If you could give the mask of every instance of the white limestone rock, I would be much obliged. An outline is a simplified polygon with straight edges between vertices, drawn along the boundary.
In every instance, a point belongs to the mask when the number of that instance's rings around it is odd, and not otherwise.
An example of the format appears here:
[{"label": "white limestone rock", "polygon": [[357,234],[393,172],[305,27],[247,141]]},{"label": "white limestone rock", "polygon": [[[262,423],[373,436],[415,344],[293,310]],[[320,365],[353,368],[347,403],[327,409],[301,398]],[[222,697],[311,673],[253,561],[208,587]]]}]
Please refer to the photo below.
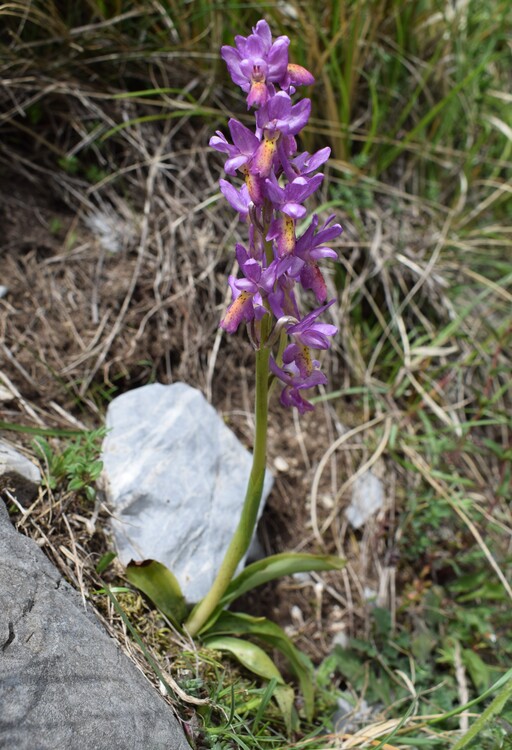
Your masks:
[{"label": "white limestone rock", "polygon": [[382,508],[384,501],[384,491],[382,482],[373,472],[367,471],[355,481],[352,490],[351,502],[345,513],[348,520],[354,529],[358,529],[364,525],[372,515]]},{"label": "white limestone rock", "polygon": [[[154,559],[166,565],[176,576],[188,602],[197,602],[209,590],[239,519],[253,458],[199,391],[183,383],[169,385],[151,384],[123,394],[112,401],[107,412],[107,435],[103,444],[103,486],[113,513],[112,528],[120,561],[125,565],[131,560]],[[273,480],[268,470],[265,482],[264,499],[269,495]]]},{"label": "white limestone rock", "polygon": [[0,440],[0,492],[6,489],[14,493],[20,502],[26,502],[32,500],[37,493],[39,485],[41,481],[41,475],[38,467],[20,453],[8,442]]}]

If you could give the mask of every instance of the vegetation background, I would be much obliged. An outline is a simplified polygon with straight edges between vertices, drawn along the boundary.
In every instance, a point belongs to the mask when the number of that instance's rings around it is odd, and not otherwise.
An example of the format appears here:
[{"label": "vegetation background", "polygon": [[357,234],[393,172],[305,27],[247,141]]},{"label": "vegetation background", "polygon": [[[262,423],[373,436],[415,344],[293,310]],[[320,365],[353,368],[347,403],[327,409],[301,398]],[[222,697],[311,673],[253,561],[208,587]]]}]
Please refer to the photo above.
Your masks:
[{"label": "vegetation background", "polygon": [[[148,381],[181,379],[201,387],[247,444],[251,444],[251,351],[242,336],[227,340],[216,327],[227,299],[225,278],[233,266],[232,246],[239,229],[218,193],[219,159],[207,149],[209,136],[232,116],[247,117],[242,96],[229,81],[218,49],[265,17],[276,34],[290,35],[292,59],[314,72],[313,115],[302,145],[310,151],[328,144],[333,149],[318,211],[336,214],[344,229],[328,282],[338,302],[332,318],[340,328],[337,350],[329,355],[330,388],[319,397],[316,415],[299,422],[273,406],[280,423],[271,436],[271,459],[288,465],[267,512],[266,540],[275,551],[294,543],[347,556],[347,571],[307,583],[300,592],[289,586],[270,593],[281,601],[280,620],[319,664],[317,725],[287,739],[267,688],[234,671],[228,679],[212,656],[185,658],[190,644],[182,644],[181,690],[209,700],[198,721],[181,694],[179,703],[197,747],[472,747],[493,749],[511,747],[510,667],[512,423],[511,400],[512,318],[511,83],[512,7],[508,0],[341,0],[237,3],[230,0],[83,0],[17,0],[0,5],[0,181],[3,234],[0,281],[9,291],[0,300],[0,329],[3,429],[33,443],[47,474],[46,488],[31,509],[14,507],[21,528],[45,541],[47,551],[78,586],[93,591],[107,543],[95,525],[102,517],[93,486],[99,471],[97,429],[112,395]],[[369,469],[382,477],[386,491],[385,508],[360,532],[351,531],[343,515],[355,479]],[[136,594],[119,594],[147,647],[176,667],[168,635]],[[333,715],[337,699],[353,706],[353,720],[334,733],[317,736]],[[106,603],[104,615],[118,634],[125,620]]]}]

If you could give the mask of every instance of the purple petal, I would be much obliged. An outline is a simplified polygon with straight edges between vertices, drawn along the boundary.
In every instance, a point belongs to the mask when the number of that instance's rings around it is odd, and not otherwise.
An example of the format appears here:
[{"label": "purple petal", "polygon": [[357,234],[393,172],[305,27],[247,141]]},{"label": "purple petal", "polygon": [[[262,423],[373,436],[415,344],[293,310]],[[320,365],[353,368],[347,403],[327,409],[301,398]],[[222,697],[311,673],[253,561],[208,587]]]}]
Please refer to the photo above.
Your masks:
[{"label": "purple petal", "polygon": [[242,166],[247,163],[248,159],[246,155],[241,154],[228,159],[224,165],[224,169],[227,174],[234,176],[237,170]]},{"label": "purple petal", "polygon": [[314,410],[314,406],[302,396],[298,390],[289,387],[285,387],[282,392],[280,398],[281,404],[288,407],[296,407],[301,415],[305,414],[306,412]]},{"label": "purple petal", "polygon": [[337,259],[339,255],[333,249],[326,247],[319,247],[312,250],[310,254],[310,257],[315,260],[326,258]]},{"label": "purple petal", "polygon": [[240,86],[245,91],[249,91],[249,83],[247,79],[243,74],[240,67],[241,57],[240,53],[232,47],[226,45],[221,48],[221,55],[226,63],[230,75],[234,83]]},{"label": "purple petal", "polygon": [[285,202],[281,207],[281,211],[286,214],[293,218],[298,219],[302,218],[306,213],[306,208],[300,204],[291,202]]},{"label": "purple petal", "polygon": [[258,147],[260,142],[251,130],[235,119],[232,118],[228,121],[228,125],[233,143],[241,153],[252,156]]},{"label": "purple petal", "polygon": [[265,55],[266,50],[265,48],[265,44],[262,38],[256,34],[253,34],[248,37],[246,42],[245,55],[248,58],[255,59],[255,60],[263,58]]},{"label": "purple petal", "polygon": [[246,261],[241,268],[241,269],[245,276],[251,283],[256,284],[260,281],[262,271],[259,262],[251,258]]},{"label": "purple petal", "polygon": [[289,382],[290,380],[289,376],[288,376],[283,369],[278,366],[273,357],[270,357],[269,364],[270,371],[278,378],[284,382]]},{"label": "purple petal", "polygon": [[279,186],[274,176],[274,179],[265,179],[265,188],[267,196],[274,205],[279,206],[283,202],[285,195],[284,189]]},{"label": "purple petal", "polygon": [[302,100],[292,107],[287,120],[287,134],[291,135],[295,135],[301,131],[307,123],[311,110],[311,101],[307,99]]},{"label": "purple petal", "polygon": [[267,21],[261,18],[253,29],[253,34],[259,37],[263,45],[264,50],[267,51],[269,50],[272,44],[272,36],[271,31],[269,25]]},{"label": "purple petal", "polygon": [[223,134],[219,131],[216,131],[216,135],[215,135],[210,138],[209,145],[211,147],[218,151],[229,154],[233,152],[233,146],[227,142],[227,140]]},{"label": "purple petal", "polygon": [[314,330],[305,331],[300,337],[300,339],[305,346],[317,349],[329,349],[331,341],[330,343],[328,336],[332,336],[336,334],[338,330],[335,326],[330,326],[328,327],[333,330],[324,333]]},{"label": "purple petal", "polygon": [[290,42],[289,37],[283,36],[277,39],[272,46],[267,59],[269,68],[268,79],[272,81],[280,82],[285,75],[286,75],[288,63],[288,49]]},{"label": "purple petal", "polygon": [[268,102],[268,114],[269,120],[280,120],[284,121],[288,120],[293,109],[290,97],[284,91],[280,91]]},{"label": "purple petal", "polygon": [[243,185],[239,193],[230,183],[225,180],[219,180],[220,190],[230,205],[245,219],[248,214],[248,209],[250,201],[247,189]]},{"label": "purple petal", "polygon": [[248,261],[250,257],[245,247],[240,243],[236,243],[235,248],[235,255],[238,263],[241,267]]},{"label": "purple petal", "polygon": [[330,241],[340,235],[343,231],[341,225],[335,224],[331,226],[318,232],[315,238],[315,247],[325,243]]},{"label": "purple petal", "polygon": [[284,351],[282,357],[284,364],[289,364],[294,361],[297,355],[298,351],[298,345],[294,343],[287,345]]}]

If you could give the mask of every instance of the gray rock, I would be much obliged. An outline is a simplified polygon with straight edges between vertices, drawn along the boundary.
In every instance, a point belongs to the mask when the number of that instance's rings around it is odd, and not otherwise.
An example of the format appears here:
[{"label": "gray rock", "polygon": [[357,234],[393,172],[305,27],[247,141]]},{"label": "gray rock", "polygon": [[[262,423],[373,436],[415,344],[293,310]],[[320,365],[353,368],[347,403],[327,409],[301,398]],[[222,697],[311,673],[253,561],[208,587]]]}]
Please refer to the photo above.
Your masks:
[{"label": "gray rock", "polygon": [[13,448],[10,444],[0,439],[0,492],[6,489],[11,490],[21,502],[25,502],[29,501],[37,494],[38,486],[41,480],[41,475],[38,467]]},{"label": "gray rock", "polygon": [[7,750],[147,750],[191,750],[171,710],[141,673],[108,636],[92,613],[85,610],[82,599],[64,580],[33,541],[16,532],[10,522],[4,505],[0,499],[0,748]]},{"label": "gray rock", "polygon": [[[155,559],[164,564],[175,574],[188,601],[197,602],[209,590],[239,519],[252,462],[251,456],[199,391],[183,383],[170,385],[151,384],[126,393],[111,401],[107,414],[108,432],[103,444],[103,485],[114,515],[112,527],[120,561],[126,565],[130,560]],[[270,491],[273,479],[267,471],[264,499]]]},{"label": "gray rock", "polygon": [[382,508],[384,501],[384,494],[383,485],[380,479],[371,471],[367,471],[355,481],[352,490],[351,502],[345,512],[348,520],[355,529],[358,529],[365,524],[372,515]]}]

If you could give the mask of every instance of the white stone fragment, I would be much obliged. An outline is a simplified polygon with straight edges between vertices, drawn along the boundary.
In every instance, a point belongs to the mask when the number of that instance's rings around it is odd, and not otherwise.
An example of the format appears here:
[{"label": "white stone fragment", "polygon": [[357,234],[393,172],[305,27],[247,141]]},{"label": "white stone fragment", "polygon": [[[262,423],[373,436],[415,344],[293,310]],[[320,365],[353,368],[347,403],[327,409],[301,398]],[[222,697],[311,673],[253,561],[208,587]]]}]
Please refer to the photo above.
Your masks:
[{"label": "white stone fragment", "polygon": [[21,502],[30,500],[36,495],[41,479],[41,474],[39,468],[19,452],[11,445],[5,441],[0,440],[0,492],[6,489],[12,491]]},{"label": "white stone fragment", "polygon": [[276,471],[281,472],[288,472],[290,468],[288,463],[285,458],[281,456],[277,456],[274,460],[273,464]]},{"label": "white stone fragment", "polygon": [[[103,485],[113,513],[112,527],[120,561],[125,565],[131,560],[154,559],[166,565],[176,576],[188,601],[195,602],[207,594],[239,520],[252,461],[252,457],[200,392],[181,382],[171,385],[151,384],[123,394],[110,403],[107,414],[107,435],[103,444]],[[264,492],[264,500],[270,491],[273,479],[267,470]]]},{"label": "white stone fragment", "polygon": [[380,479],[371,471],[367,471],[355,481],[352,490],[351,502],[349,506],[345,511],[347,519],[354,528],[358,529],[365,524],[372,515],[382,508],[384,501],[384,494],[383,485]]}]

